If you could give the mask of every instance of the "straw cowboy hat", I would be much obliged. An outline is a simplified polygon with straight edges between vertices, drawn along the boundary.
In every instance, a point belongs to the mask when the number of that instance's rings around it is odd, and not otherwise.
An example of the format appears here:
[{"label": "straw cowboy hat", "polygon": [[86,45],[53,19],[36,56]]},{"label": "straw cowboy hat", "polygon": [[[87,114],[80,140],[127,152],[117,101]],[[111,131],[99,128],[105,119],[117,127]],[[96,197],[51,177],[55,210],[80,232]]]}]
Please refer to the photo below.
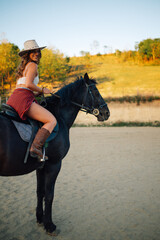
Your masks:
[{"label": "straw cowboy hat", "polygon": [[24,42],[24,49],[23,50],[19,52],[19,56],[24,56],[22,55],[26,53],[26,52],[38,49],[42,50],[42,49],[46,48],[46,46],[42,47],[39,47],[36,41],[34,40],[28,40]]}]

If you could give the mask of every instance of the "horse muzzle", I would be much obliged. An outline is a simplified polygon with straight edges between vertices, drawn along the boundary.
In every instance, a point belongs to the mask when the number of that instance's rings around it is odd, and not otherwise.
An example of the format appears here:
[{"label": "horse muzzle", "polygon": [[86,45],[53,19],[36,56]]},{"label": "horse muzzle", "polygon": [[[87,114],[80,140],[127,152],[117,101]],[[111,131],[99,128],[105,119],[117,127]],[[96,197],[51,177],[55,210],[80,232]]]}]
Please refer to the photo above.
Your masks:
[{"label": "horse muzzle", "polygon": [[[107,119],[111,116],[110,115],[109,109],[108,109],[104,108],[106,109],[101,109],[101,111],[98,110],[100,109],[94,109],[93,111],[94,113],[93,113],[97,118],[98,121],[104,121],[109,120]],[[94,114],[95,112],[97,114]]]}]

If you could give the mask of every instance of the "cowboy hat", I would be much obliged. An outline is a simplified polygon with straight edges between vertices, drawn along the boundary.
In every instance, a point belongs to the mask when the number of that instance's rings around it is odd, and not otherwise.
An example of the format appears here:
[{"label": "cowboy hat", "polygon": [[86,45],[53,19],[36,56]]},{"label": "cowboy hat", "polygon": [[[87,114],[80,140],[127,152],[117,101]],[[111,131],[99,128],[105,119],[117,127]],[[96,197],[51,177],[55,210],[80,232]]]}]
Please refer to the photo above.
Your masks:
[{"label": "cowboy hat", "polygon": [[46,46],[42,47],[39,47],[36,41],[34,40],[28,40],[24,42],[24,49],[23,50],[19,52],[19,55],[20,57],[24,55],[23,54],[27,53],[26,52],[38,49],[42,50],[42,49],[46,48]]}]

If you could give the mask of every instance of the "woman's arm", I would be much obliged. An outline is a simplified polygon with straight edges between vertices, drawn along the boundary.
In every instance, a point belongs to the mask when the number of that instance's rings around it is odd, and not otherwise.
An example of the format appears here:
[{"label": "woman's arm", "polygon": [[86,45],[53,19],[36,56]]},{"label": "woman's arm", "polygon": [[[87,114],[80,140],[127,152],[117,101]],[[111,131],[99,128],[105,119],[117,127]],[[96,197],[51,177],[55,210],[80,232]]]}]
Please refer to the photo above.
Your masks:
[{"label": "woman's arm", "polygon": [[38,68],[37,64],[33,63],[31,63],[28,67],[26,75],[26,87],[32,90],[33,91],[37,92],[38,93],[34,95],[38,96],[40,94],[48,94],[52,92],[47,88],[42,88],[35,85],[34,82],[33,83],[35,77],[37,76],[38,72]]}]

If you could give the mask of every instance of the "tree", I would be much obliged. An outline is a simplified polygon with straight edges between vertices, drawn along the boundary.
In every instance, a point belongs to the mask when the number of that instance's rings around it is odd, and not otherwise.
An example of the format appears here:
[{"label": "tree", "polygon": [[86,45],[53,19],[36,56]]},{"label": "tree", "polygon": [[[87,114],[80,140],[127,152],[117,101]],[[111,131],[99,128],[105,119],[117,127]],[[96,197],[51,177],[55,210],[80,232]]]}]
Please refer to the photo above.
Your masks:
[{"label": "tree", "polygon": [[158,38],[159,39],[154,39],[154,41],[151,45],[152,51],[153,60],[160,59],[160,39]]},{"label": "tree", "polygon": [[11,43],[6,42],[2,42],[0,45],[0,72],[1,86],[2,90],[4,90],[4,86],[6,83],[10,83],[10,89],[13,81],[14,83],[15,79],[14,74],[19,62],[19,59],[18,54],[19,50],[18,46],[15,45]]},{"label": "tree", "polygon": [[154,59],[152,60],[159,59],[160,59],[160,40],[159,38],[157,39],[148,39],[141,41],[138,45],[138,51],[143,60],[149,60]]},{"label": "tree", "polygon": [[90,56],[90,52],[86,51],[82,51],[84,50],[80,51],[80,53],[83,57],[87,57]]},{"label": "tree", "polygon": [[118,57],[120,57],[122,52],[118,49],[115,50],[115,55]]},{"label": "tree", "polygon": [[152,49],[151,45],[153,42],[153,40],[151,39],[147,39],[142,41],[138,44],[138,50],[142,58],[145,59],[149,60],[152,56]]},{"label": "tree", "polygon": [[41,80],[51,82],[55,80],[61,81],[64,81],[66,77],[69,70],[68,61],[58,50],[50,49],[44,49],[42,52],[42,57],[40,61],[39,69]]}]

